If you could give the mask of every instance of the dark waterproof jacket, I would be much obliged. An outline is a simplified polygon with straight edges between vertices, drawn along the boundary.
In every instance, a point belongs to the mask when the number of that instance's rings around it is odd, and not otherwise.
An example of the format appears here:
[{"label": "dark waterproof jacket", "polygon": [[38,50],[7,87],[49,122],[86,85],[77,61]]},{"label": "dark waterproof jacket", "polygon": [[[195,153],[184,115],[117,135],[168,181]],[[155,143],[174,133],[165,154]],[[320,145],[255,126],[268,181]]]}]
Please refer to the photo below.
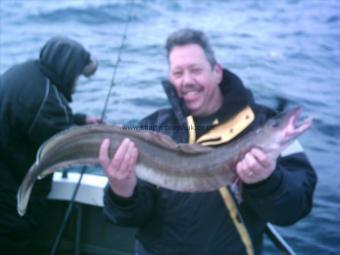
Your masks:
[{"label": "dark waterproof jacket", "polygon": [[[132,198],[124,199],[115,195],[109,187],[106,188],[104,198],[104,213],[109,220],[117,224],[138,227],[137,238],[142,245],[139,249],[139,254],[147,254],[143,247],[152,254],[174,255],[179,254],[215,254],[245,254],[246,252],[243,244],[218,191],[195,193],[181,193],[158,187],[139,180]],[[316,182],[316,175],[313,169],[302,150],[291,148],[282,156],[278,160],[277,167],[269,178],[259,183],[252,185],[243,185],[242,195],[243,201],[239,205],[239,209],[251,238],[256,254],[261,254],[263,233],[267,222],[279,225],[291,225],[308,214],[312,207],[313,193]],[[202,127],[197,131],[199,136],[211,128],[213,120],[218,119],[220,123],[228,119],[247,105],[251,106],[256,117],[253,123],[238,136],[241,136],[258,127],[273,115],[273,111],[255,103],[250,92],[244,88],[237,76],[225,69],[221,88],[224,98],[223,106],[219,111],[211,116],[195,118],[196,127]],[[141,121],[141,128],[145,127],[168,135],[178,142],[188,142],[188,131],[185,121],[186,112],[171,87],[166,86],[170,99],[172,109],[159,110]]]},{"label": "dark waterproof jacket", "polygon": [[81,74],[83,69],[90,61],[90,54],[78,43],[63,37],[53,37],[41,50],[39,60],[31,60],[14,66],[1,75],[0,80],[0,213],[0,233],[29,231],[39,218],[39,207],[34,207],[35,201],[38,205],[43,201],[50,189],[50,180],[40,181],[35,186],[27,215],[21,219],[16,212],[16,193],[20,184],[29,168],[34,163],[36,153],[40,145],[54,134],[75,124],[85,124],[85,115],[73,115],[68,104],[71,100],[72,90],[77,77]]}]

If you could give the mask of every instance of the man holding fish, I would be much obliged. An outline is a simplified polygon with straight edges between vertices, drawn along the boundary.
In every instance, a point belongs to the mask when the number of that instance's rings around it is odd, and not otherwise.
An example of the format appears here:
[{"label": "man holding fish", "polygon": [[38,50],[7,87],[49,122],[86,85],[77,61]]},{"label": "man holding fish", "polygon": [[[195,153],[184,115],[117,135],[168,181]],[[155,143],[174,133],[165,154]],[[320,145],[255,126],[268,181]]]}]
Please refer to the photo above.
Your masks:
[{"label": "man holding fish", "polygon": [[0,76],[0,204],[0,254],[30,254],[34,232],[39,225],[47,195],[50,189],[50,178],[38,183],[33,192],[31,203],[27,213],[24,218],[19,216],[16,209],[16,193],[21,182],[30,166],[34,162],[38,148],[46,140],[56,133],[72,126],[90,124],[99,122],[96,118],[82,114],[73,114],[69,104],[72,99],[78,76],[83,75],[87,77],[95,73],[98,63],[92,59],[89,52],[79,43],[66,37],[55,36],[48,40],[41,50],[39,60],[30,60],[12,67]]},{"label": "man holding fish", "polygon": [[[255,147],[244,153],[244,157],[235,162],[237,178],[234,185],[207,192],[180,192],[148,183],[136,177],[135,168],[139,153],[138,148],[131,140],[125,138],[112,157],[109,155],[110,139],[105,139],[100,147],[99,160],[109,180],[104,197],[104,215],[115,224],[138,227],[136,253],[140,255],[159,254],[261,254],[262,248],[263,231],[267,222],[279,225],[291,225],[307,215],[312,208],[313,194],[317,178],[315,172],[299,144],[295,142],[284,149],[283,145],[272,154]],[[179,143],[198,143],[205,146],[218,146],[234,141],[259,127],[268,119],[275,115],[273,111],[255,102],[251,92],[244,87],[241,81],[236,75],[220,66],[215,59],[213,51],[206,37],[200,30],[182,29],[171,34],[167,39],[166,46],[169,68],[169,80],[163,83],[172,108],[159,110],[140,121],[140,129],[148,129],[167,134]],[[307,126],[296,130],[292,127],[284,130],[286,136],[303,131]]]}]

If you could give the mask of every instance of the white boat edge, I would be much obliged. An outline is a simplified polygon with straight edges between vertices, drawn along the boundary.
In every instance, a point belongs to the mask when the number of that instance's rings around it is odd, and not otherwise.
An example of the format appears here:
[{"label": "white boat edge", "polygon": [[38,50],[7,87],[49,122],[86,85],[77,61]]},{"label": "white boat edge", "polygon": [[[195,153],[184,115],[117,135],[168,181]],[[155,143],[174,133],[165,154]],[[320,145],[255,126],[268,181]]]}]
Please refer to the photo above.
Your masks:
[{"label": "white boat edge", "polygon": [[[108,181],[107,177],[98,175],[90,174],[85,173],[82,178],[80,187],[75,198],[76,202],[83,204],[91,205],[99,207],[103,207],[103,198],[104,188]],[[68,172],[67,177],[63,177],[61,172],[55,172],[53,175],[53,180],[51,190],[48,196],[49,199],[54,200],[58,200],[69,201],[71,200],[77,184],[81,175],[80,173],[74,172]]]}]

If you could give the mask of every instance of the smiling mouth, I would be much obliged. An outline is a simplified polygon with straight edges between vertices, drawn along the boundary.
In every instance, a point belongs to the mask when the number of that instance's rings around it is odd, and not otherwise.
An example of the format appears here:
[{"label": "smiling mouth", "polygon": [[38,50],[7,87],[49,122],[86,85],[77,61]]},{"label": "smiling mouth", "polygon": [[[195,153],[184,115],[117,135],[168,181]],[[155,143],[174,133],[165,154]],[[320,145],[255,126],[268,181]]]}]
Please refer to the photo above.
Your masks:
[{"label": "smiling mouth", "polygon": [[200,93],[197,91],[192,91],[188,92],[184,94],[182,94],[182,98],[188,103],[194,102],[200,97]]},{"label": "smiling mouth", "polygon": [[181,92],[181,96],[184,98],[196,97],[202,90],[202,89],[195,87],[191,86],[187,88],[184,88]]},{"label": "smiling mouth", "polygon": [[183,93],[184,98],[186,96],[194,96],[198,94],[200,92],[198,91],[192,91],[194,90]]}]

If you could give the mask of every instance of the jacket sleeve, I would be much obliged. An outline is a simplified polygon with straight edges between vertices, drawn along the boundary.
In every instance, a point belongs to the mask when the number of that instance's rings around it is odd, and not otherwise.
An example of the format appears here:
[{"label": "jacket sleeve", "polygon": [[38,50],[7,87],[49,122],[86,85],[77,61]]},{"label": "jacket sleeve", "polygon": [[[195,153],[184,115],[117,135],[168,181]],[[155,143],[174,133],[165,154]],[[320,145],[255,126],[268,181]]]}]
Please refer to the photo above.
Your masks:
[{"label": "jacket sleeve", "polygon": [[244,185],[242,195],[245,203],[246,203],[261,217],[266,221],[270,222],[277,225],[289,225],[294,223],[309,213],[312,207],[313,201],[313,195],[317,179],[316,173],[307,158],[303,151],[295,152],[281,156],[278,160],[276,169],[270,177],[262,182],[252,185]]},{"label": "jacket sleeve", "polygon": [[73,115],[73,120],[74,124],[79,125],[85,125],[86,123],[86,114],[80,113],[76,113],[74,114]]},{"label": "jacket sleeve", "polygon": [[30,140],[36,144],[40,144],[42,143],[53,135],[74,125],[79,124],[74,120],[78,118],[73,115],[72,111],[63,95],[58,91],[54,85],[48,84],[45,91],[43,98],[39,107],[36,111],[31,123],[28,129],[28,136]]},{"label": "jacket sleeve", "polygon": [[133,196],[130,198],[122,198],[113,193],[113,192],[109,185],[106,186],[104,192],[104,216],[108,219],[113,223],[119,225],[133,227],[138,227],[144,224],[151,217],[153,213],[156,196],[157,189],[154,185],[138,180]]}]

